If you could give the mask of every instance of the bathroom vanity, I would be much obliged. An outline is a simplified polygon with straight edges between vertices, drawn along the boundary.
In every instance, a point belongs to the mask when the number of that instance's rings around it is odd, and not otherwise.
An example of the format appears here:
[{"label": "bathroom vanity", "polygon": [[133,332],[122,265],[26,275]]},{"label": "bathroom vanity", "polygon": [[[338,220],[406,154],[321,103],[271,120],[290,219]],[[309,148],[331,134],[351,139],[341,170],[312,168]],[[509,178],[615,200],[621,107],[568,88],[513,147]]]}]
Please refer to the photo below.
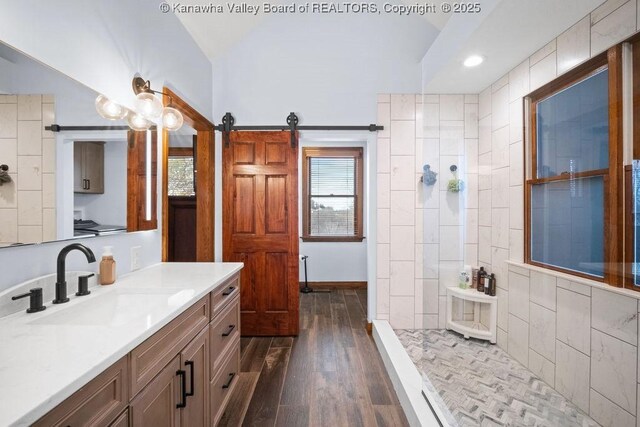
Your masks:
[{"label": "bathroom vanity", "polygon": [[46,311],[29,314],[23,311],[0,318],[0,403],[0,425],[23,425],[50,426],[57,425],[175,426],[217,425],[237,381],[240,366],[240,273],[243,263],[163,263],[123,276],[112,286],[92,287],[90,296],[72,297],[70,303],[55,305],[45,299]]}]

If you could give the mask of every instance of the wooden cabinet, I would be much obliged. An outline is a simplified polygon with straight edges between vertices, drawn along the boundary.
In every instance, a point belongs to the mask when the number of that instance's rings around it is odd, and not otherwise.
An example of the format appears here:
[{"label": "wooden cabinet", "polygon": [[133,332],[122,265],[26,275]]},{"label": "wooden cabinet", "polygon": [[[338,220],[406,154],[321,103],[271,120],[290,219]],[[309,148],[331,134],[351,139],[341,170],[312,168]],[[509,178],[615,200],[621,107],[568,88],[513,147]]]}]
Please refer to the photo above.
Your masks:
[{"label": "wooden cabinet", "polygon": [[209,399],[209,337],[207,327],[181,352],[181,358],[182,368],[186,373],[186,405],[182,412],[182,425],[186,426],[201,427],[209,426],[209,408],[210,404]]},{"label": "wooden cabinet", "polygon": [[130,413],[133,426],[178,427],[181,425],[181,407],[184,403],[183,389],[185,377],[185,372],[181,370],[180,357],[176,356],[133,400],[130,405]]},{"label": "wooden cabinet", "polygon": [[129,372],[128,368],[127,357],[124,357],[79,390],[66,400],[35,423],[34,427],[67,426],[107,426],[127,407],[129,401],[127,376]]},{"label": "wooden cabinet", "polygon": [[88,141],[74,141],[74,192],[78,193],[95,194],[104,194],[104,142]]},{"label": "wooden cabinet", "polygon": [[[217,424],[223,414],[231,393],[237,382],[240,366],[240,322],[239,273],[226,282],[224,286],[202,298],[124,357],[34,424],[36,426],[97,426],[134,427],[160,426],[175,427],[206,427]],[[217,314],[210,316],[211,306]]]},{"label": "wooden cabinet", "polygon": [[128,427],[129,425],[129,409],[126,409],[113,423],[108,426],[110,427]]},{"label": "wooden cabinet", "polygon": [[211,416],[213,421],[213,425],[217,425],[223,414],[231,394],[233,390],[238,382],[238,376],[240,372],[240,353],[239,338],[238,336],[232,351],[227,356],[221,367],[214,377],[210,384],[211,400]]}]

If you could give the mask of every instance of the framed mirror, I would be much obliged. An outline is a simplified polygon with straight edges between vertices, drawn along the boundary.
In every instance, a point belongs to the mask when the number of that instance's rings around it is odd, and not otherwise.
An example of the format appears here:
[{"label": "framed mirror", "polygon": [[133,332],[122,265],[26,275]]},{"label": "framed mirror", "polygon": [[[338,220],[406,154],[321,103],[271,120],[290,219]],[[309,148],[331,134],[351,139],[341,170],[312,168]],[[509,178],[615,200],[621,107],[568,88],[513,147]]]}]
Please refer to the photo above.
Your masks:
[{"label": "framed mirror", "polygon": [[153,128],[147,131],[132,131],[124,120],[106,120],[97,113],[95,105],[98,94],[90,88],[0,42],[0,247],[37,243],[153,229],[157,229],[157,131]]}]

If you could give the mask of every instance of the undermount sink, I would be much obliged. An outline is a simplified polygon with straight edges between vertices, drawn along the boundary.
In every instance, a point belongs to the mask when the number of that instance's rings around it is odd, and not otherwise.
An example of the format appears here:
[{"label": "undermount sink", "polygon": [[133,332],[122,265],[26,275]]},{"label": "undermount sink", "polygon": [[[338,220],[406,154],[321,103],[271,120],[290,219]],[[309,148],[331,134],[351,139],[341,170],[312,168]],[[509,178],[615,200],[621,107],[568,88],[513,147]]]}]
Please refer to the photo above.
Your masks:
[{"label": "undermount sink", "polygon": [[147,317],[149,321],[153,320],[153,313],[166,312],[167,308],[176,308],[189,301],[193,294],[193,290],[165,289],[156,290],[140,289],[116,289],[112,291],[97,295],[53,313],[39,318],[28,323],[42,325],[71,325],[80,326],[84,325],[117,327],[126,325],[143,317]]}]

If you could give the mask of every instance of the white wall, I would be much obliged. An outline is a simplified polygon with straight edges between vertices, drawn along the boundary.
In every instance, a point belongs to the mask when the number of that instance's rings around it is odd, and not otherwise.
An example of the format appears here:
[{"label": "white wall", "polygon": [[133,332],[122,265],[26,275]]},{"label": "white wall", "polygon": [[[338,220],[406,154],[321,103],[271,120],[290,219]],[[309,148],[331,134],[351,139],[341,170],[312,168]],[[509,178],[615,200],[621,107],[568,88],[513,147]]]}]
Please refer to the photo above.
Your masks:
[{"label": "white wall", "polygon": [[[313,282],[354,281],[367,281],[367,239],[361,242],[306,242],[300,241],[300,254],[310,256],[307,260],[308,281]],[[350,135],[338,135],[325,132],[317,133],[307,133],[304,139],[300,139],[300,151],[298,167],[299,195],[299,236],[302,234],[302,147],[363,147],[364,177],[370,166],[368,162],[366,136]],[[367,207],[369,203],[367,189],[369,184],[365,181],[364,190],[365,197],[363,205],[363,228],[366,238],[369,219]],[[304,264],[300,263],[300,281],[304,281]]]},{"label": "white wall", "polygon": [[[173,14],[160,14],[155,0],[117,1],[101,1],[63,0],[53,2],[0,0],[0,40],[43,62],[101,93],[130,106],[133,98],[129,82],[136,72],[153,81],[153,87],[161,88],[165,84],[173,88],[204,115],[210,118],[212,105],[212,76],[211,65]],[[56,254],[65,243],[61,242],[0,250],[0,263],[3,273],[0,279],[0,289],[5,289],[23,280],[39,275],[54,272]],[[161,232],[155,231],[94,238],[81,241],[100,253],[103,245],[113,245],[120,275],[130,270],[130,247],[143,245],[142,266],[158,262],[161,254]],[[86,260],[70,256],[68,265],[70,269],[85,268]]]},{"label": "white wall", "polygon": [[[230,50],[214,60],[214,115],[217,123],[226,111],[232,112],[238,125],[286,123],[286,116],[293,111],[299,115],[302,124],[353,125],[364,125],[376,122],[376,97],[379,92],[418,92],[421,86],[421,58],[438,33],[426,20],[417,16],[315,15],[282,15],[269,17]],[[363,243],[300,243],[300,253],[308,255],[309,281],[363,281],[372,276],[367,274],[367,244],[371,242],[371,235],[365,231],[367,238]],[[221,185],[216,185],[216,259],[222,258],[222,204]],[[216,133],[216,182],[221,184],[221,135]],[[359,138],[375,142],[375,135],[358,136],[350,135],[351,140]],[[375,194],[375,176],[372,182],[367,181],[368,194]],[[314,138],[312,134],[301,132],[301,139]],[[300,278],[305,277],[301,263]],[[376,256],[374,247],[369,256]],[[323,137],[337,136],[331,133]]]}]

